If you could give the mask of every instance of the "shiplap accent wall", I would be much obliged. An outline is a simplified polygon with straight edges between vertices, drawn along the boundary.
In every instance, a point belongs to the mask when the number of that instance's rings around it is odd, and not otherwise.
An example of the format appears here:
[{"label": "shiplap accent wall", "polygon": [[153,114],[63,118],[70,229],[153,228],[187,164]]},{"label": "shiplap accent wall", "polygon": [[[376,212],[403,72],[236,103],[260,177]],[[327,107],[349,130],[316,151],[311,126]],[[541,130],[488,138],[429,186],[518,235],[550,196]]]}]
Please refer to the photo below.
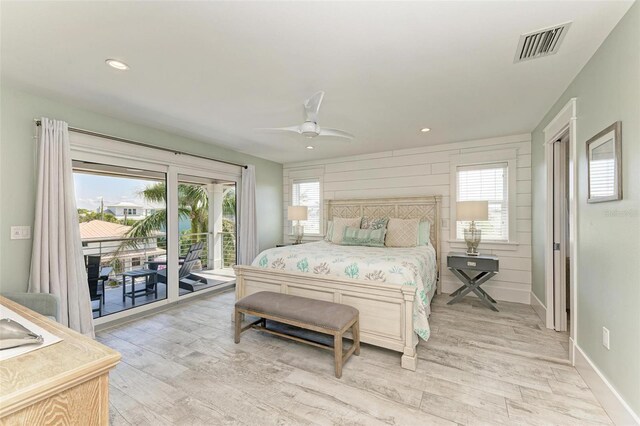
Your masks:
[{"label": "shiplap accent wall", "polygon": [[[291,225],[286,219],[286,211],[290,198],[290,182],[293,177],[320,176],[324,199],[368,198],[406,196],[443,195],[441,252],[442,289],[447,294],[460,286],[460,282],[446,269],[446,254],[450,251],[463,251],[466,247],[463,243],[450,241],[450,229],[451,159],[459,158],[461,154],[515,150],[517,158],[516,179],[516,210],[510,213],[516,215],[516,244],[481,243],[479,252],[494,254],[500,257],[500,273],[482,286],[496,299],[530,304],[531,276],[531,134],[518,135],[437,145],[324,160],[284,164],[283,171],[284,224],[283,229],[284,241],[290,241]],[[306,237],[309,241],[318,238]]]}]

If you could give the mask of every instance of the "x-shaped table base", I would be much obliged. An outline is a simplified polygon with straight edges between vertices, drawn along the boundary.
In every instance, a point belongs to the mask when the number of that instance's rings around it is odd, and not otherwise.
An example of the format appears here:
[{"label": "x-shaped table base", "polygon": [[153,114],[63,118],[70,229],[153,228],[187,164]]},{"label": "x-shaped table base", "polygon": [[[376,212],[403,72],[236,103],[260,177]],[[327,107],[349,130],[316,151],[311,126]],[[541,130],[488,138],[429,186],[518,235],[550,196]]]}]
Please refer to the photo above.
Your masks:
[{"label": "x-shaped table base", "polygon": [[480,288],[480,286],[494,276],[497,272],[481,272],[473,278],[466,274],[463,270],[449,267],[450,271],[460,279],[465,284],[451,294],[452,299],[447,303],[450,305],[458,302],[466,295],[473,291],[478,297],[483,304],[494,311],[498,312],[498,310],[495,306],[496,302],[490,295]]}]

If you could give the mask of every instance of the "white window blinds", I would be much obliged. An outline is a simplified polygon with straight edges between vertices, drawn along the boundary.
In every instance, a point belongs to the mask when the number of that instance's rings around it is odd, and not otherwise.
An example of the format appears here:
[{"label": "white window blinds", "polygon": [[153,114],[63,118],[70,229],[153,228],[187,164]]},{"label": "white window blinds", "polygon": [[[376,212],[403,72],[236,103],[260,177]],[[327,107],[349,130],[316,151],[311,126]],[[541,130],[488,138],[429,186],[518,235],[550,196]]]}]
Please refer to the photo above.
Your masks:
[{"label": "white window blinds", "polygon": [[[457,201],[488,201],[489,221],[476,221],[476,226],[482,230],[482,240],[508,241],[509,237],[508,221],[508,167],[507,162],[469,166],[459,166],[456,171],[457,185]],[[469,226],[469,221],[456,221],[456,235],[458,239],[464,239],[463,230]]]},{"label": "white window blinds", "polygon": [[305,234],[320,234],[320,183],[319,179],[315,178],[314,179],[294,180],[292,184],[292,192],[291,205],[300,205],[308,207],[308,219],[305,221],[301,221],[301,225],[303,225]]},{"label": "white window blinds", "polygon": [[615,159],[601,159],[599,160],[591,160],[589,164],[590,196],[593,197],[605,197],[612,196],[615,192]]}]

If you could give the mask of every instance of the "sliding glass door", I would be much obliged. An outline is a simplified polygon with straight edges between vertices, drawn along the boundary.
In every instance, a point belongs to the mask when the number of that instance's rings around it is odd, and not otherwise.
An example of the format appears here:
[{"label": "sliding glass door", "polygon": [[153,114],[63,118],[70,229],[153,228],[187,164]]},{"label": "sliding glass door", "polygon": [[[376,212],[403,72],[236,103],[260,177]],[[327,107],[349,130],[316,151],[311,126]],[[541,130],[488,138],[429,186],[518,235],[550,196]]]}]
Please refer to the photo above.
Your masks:
[{"label": "sliding glass door", "polygon": [[167,284],[166,273],[150,270],[149,264],[166,257],[167,249],[166,182],[167,176],[165,172],[80,161],[74,161],[74,177],[80,232],[94,318],[99,318],[140,306],[157,302],[167,298]]},{"label": "sliding glass door", "polygon": [[176,237],[179,242],[178,277],[179,296],[206,289],[227,287],[235,283],[235,277],[232,267],[236,259],[236,182],[217,178],[197,171],[186,173],[179,173],[177,178],[178,208],[178,224]]},{"label": "sliding glass door", "polygon": [[205,292],[231,287],[236,283],[232,267],[236,262],[237,243],[236,234],[236,191],[241,175],[240,167],[187,155],[182,156],[150,148],[73,133],[72,152],[77,205],[89,290],[96,325],[103,324],[137,314]]}]

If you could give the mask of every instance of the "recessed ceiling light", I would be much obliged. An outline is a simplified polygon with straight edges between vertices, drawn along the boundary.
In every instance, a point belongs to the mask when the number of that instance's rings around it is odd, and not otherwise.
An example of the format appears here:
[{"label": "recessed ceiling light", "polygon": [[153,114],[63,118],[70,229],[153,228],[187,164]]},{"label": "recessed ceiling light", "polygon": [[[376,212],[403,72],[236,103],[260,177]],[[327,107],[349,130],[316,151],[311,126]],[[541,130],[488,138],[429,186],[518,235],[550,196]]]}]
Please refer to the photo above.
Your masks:
[{"label": "recessed ceiling light", "polygon": [[425,133],[430,131],[431,129],[426,127],[424,128],[423,129],[422,127],[421,132]]},{"label": "recessed ceiling light", "polygon": [[310,145],[306,147],[307,149],[312,150],[314,149],[314,146],[310,146]]},{"label": "recessed ceiling light", "polygon": [[118,70],[128,70],[129,66],[125,63],[115,59],[108,59],[104,61],[106,62],[105,63],[111,67]]}]

